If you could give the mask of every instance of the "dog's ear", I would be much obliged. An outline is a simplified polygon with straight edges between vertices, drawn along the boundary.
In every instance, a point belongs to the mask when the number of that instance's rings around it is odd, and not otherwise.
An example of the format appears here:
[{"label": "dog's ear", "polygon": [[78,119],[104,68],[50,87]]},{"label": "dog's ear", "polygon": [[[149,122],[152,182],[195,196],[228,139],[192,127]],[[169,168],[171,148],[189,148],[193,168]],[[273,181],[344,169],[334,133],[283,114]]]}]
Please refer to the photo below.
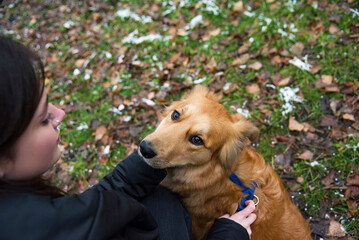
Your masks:
[{"label": "dog's ear", "polygon": [[239,114],[233,114],[235,115],[231,115],[231,117],[234,123],[235,123],[235,127],[239,133],[239,137],[242,138],[248,138],[251,142],[255,142],[258,138],[259,134],[259,129],[246,119],[243,115]]},{"label": "dog's ear", "polygon": [[242,149],[248,144],[248,138],[252,142],[256,141],[258,137],[259,133],[259,129],[246,119],[243,115],[237,114],[231,116],[234,128],[233,132],[236,132],[235,136],[230,139],[227,139],[227,142],[223,146],[220,151],[219,155],[221,163],[225,170],[233,170],[234,164],[238,158]]},{"label": "dog's ear", "polygon": [[205,97],[216,102],[218,102],[220,100],[220,96],[215,95],[212,91],[211,93],[208,88],[204,86],[200,85],[196,85],[191,92],[189,96],[189,98],[200,96],[201,97]]},{"label": "dog's ear", "polygon": [[219,154],[220,161],[224,169],[229,171],[233,171],[235,166],[234,165],[239,156],[240,152],[243,147],[243,142],[236,138],[227,141],[222,147]]}]

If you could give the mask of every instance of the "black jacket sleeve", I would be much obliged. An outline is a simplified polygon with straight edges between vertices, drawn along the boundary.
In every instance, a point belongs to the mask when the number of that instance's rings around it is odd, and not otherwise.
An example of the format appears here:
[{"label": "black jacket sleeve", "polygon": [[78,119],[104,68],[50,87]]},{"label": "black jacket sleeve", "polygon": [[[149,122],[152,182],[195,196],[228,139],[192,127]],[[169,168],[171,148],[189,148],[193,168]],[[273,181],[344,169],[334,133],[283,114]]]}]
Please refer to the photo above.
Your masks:
[{"label": "black jacket sleeve", "polygon": [[216,219],[208,234],[207,240],[229,240],[227,239],[236,240],[248,240],[250,239],[246,229],[244,227],[232,220],[224,218],[219,218],[221,219]]},{"label": "black jacket sleeve", "polygon": [[113,172],[108,175],[98,184],[83,193],[53,199],[47,196],[24,194],[0,196],[0,239],[93,239],[97,240],[106,239],[158,239],[158,229],[155,221],[147,209],[133,197],[141,197],[152,191],[155,186],[164,178],[165,174],[164,170],[157,170],[148,166],[138,154],[134,153],[119,164]]},{"label": "black jacket sleeve", "polygon": [[108,190],[123,191],[130,196],[136,199],[142,198],[152,191],[164,179],[166,175],[166,171],[162,169],[155,169],[149,166],[138,153],[137,150],[117,165],[115,169],[109,174],[104,177],[98,184],[91,187],[94,188],[104,190]]}]

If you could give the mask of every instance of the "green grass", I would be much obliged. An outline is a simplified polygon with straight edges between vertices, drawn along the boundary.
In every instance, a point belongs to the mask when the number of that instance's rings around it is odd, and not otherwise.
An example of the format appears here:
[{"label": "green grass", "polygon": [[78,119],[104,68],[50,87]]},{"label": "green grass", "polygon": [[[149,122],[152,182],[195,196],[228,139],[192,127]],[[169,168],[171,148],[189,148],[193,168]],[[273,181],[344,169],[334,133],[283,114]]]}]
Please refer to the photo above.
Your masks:
[{"label": "green grass", "polygon": [[[236,113],[236,108],[244,108],[250,112],[250,119],[260,128],[261,136],[257,145],[258,150],[280,175],[288,175],[293,178],[303,177],[304,181],[287,188],[296,196],[294,200],[307,218],[318,216],[320,204],[329,204],[327,213],[346,227],[347,234],[353,237],[357,234],[359,211],[351,218],[347,216],[348,206],[342,196],[344,192],[337,189],[326,189],[321,181],[332,168],[336,170],[336,185],[346,182],[347,177],[359,168],[358,137],[347,136],[340,140],[329,138],[330,147],[324,151],[310,144],[303,144],[304,133],[289,130],[288,125],[289,114],[301,123],[305,122],[322,131],[321,137],[328,140],[330,128],[318,126],[323,113],[321,106],[322,98],[337,99],[344,103],[348,101],[341,92],[329,93],[318,90],[314,83],[323,75],[332,75],[336,84],[350,83],[359,84],[359,60],[357,39],[349,37],[354,34],[351,27],[358,23],[359,17],[352,13],[344,3],[329,0],[326,8],[298,0],[292,8],[287,1],[243,1],[247,13],[231,11],[236,1],[213,1],[220,11],[218,15],[208,10],[207,5],[194,0],[184,1],[185,5],[179,8],[179,1],[174,1],[174,8],[166,1],[155,0],[147,2],[132,0],[118,2],[104,1],[108,5],[101,9],[89,10],[88,6],[78,7],[71,5],[71,12],[61,12],[54,18],[49,18],[50,11],[58,11],[59,7],[55,3],[38,9],[31,5],[49,4],[35,1],[17,4],[11,9],[0,10],[5,19],[15,18],[14,23],[1,21],[7,30],[15,31],[10,36],[19,35],[26,44],[43,46],[44,42],[51,43],[51,47],[39,49],[46,64],[47,76],[51,81],[52,102],[68,109],[67,116],[61,127],[62,137],[65,147],[64,160],[72,166],[69,174],[74,183],[72,191],[76,191],[76,182],[80,180],[87,184],[90,178],[101,178],[113,168],[126,154],[132,143],[136,144],[156,128],[155,112],[160,110],[163,104],[156,95],[165,92],[165,104],[180,99],[194,84],[195,80],[204,79],[202,84],[214,87],[224,83],[239,84],[236,89],[223,97],[221,101],[231,113]],[[267,84],[273,85],[272,77],[278,73],[293,80],[288,87],[299,88],[304,103],[292,103],[295,107],[292,113],[284,115],[278,87],[274,89]],[[279,154],[291,152],[289,146],[284,142],[273,143],[279,134],[294,138],[299,149],[291,153],[291,167],[287,169],[277,165],[274,160]],[[314,75],[287,62],[295,56],[302,58],[307,55],[311,64],[315,63],[322,69]],[[121,41],[135,30],[138,37],[159,34],[164,37],[173,36],[171,40],[147,41],[137,44],[125,43]],[[237,49],[249,41],[253,41],[247,52],[251,56],[246,66],[232,65],[233,60],[238,57]],[[154,22],[145,23],[129,18],[121,19],[116,12],[127,7],[140,16],[150,16]],[[174,31],[184,27],[197,15],[202,15],[204,22],[189,30],[187,35],[175,35]],[[95,140],[96,125],[107,127],[110,141],[105,144]],[[139,99],[148,97],[149,93],[153,93],[153,100],[158,106],[153,107],[133,102],[135,95]],[[225,67],[211,72],[205,67],[213,57],[218,65],[225,62]],[[302,160],[295,158],[306,149],[314,153],[313,160]],[[180,52],[183,58],[174,64],[172,69],[165,68],[171,57]],[[260,95],[252,95],[244,87],[256,83],[261,89]],[[129,134],[129,126],[143,126],[142,131],[136,137]],[[118,98],[126,105],[119,115],[109,110],[119,106]],[[300,41],[304,46],[302,53],[292,53],[292,47]],[[247,67],[258,60],[264,65],[259,71]],[[28,9],[36,9],[31,14],[37,15],[37,22],[29,24],[31,17]],[[332,35],[328,29],[332,23],[341,31]],[[277,55],[281,57],[282,63],[273,65],[270,60]],[[75,62],[80,59],[88,60],[87,66],[76,66]],[[68,30],[63,24],[70,19],[76,24]],[[202,38],[215,29],[220,29],[218,35]],[[351,123],[339,118],[340,122],[346,130]],[[161,89],[165,82],[177,90]],[[85,70],[92,70],[90,78],[85,80]],[[101,152],[108,145],[111,152],[105,155]],[[35,31],[39,36],[26,34],[29,29]],[[85,124],[89,127],[79,131],[80,124]],[[124,62],[118,63],[118,57],[123,54]],[[79,69],[81,73],[74,77],[74,69]],[[282,51],[289,51],[289,56],[282,55]],[[185,66],[182,60],[188,57],[188,62]],[[270,77],[261,78],[265,72]],[[141,64],[132,64],[135,59]],[[105,55],[110,52],[111,58]],[[222,75],[216,76],[219,71]]]}]

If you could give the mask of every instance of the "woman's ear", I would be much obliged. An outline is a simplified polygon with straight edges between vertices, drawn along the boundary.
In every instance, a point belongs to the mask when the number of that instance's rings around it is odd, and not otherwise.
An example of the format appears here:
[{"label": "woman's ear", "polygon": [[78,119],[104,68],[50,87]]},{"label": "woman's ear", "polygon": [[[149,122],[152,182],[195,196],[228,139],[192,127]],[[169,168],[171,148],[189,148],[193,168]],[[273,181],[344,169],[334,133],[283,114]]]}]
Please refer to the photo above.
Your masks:
[{"label": "woman's ear", "polygon": [[239,133],[241,139],[241,137],[248,138],[251,142],[255,142],[258,138],[259,134],[259,129],[246,119],[243,115],[239,114],[235,114],[230,116],[235,123],[235,127]]}]

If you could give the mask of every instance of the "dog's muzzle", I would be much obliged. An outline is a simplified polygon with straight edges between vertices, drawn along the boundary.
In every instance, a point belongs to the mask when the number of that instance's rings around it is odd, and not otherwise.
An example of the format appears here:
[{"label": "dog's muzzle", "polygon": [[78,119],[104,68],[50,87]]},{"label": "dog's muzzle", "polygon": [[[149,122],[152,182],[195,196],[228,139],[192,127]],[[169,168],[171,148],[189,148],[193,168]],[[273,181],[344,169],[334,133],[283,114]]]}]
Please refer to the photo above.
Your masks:
[{"label": "dog's muzzle", "polygon": [[140,152],[144,158],[150,159],[156,156],[157,156],[157,154],[152,145],[151,142],[150,142],[143,140],[140,144]]}]

